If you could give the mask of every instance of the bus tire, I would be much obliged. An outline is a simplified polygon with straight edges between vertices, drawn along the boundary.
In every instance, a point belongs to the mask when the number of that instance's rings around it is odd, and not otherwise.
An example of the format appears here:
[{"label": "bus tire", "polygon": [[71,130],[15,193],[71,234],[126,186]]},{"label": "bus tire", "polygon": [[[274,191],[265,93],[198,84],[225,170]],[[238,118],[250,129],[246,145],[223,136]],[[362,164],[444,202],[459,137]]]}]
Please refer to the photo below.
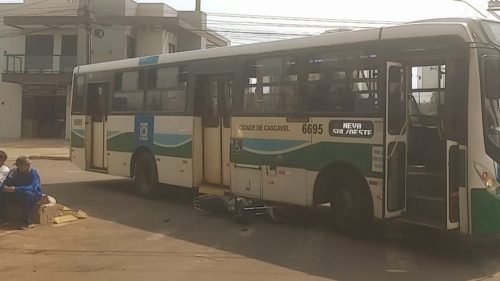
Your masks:
[{"label": "bus tire", "polygon": [[346,186],[336,189],[331,205],[333,213],[333,217],[336,228],[343,234],[356,237],[363,236],[369,228],[372,222],[373,216],[373,208],[371,203],[371,199],[367,191],[360,187],[352,186]]},{"label": "bus tire", "polygon": [[136,192],[140,195],[144,197],[151,198],[158,193],[158,177],[155,159],[151,154],[147,153],[141,153],[137,159],[134,171],[134,176]]}]

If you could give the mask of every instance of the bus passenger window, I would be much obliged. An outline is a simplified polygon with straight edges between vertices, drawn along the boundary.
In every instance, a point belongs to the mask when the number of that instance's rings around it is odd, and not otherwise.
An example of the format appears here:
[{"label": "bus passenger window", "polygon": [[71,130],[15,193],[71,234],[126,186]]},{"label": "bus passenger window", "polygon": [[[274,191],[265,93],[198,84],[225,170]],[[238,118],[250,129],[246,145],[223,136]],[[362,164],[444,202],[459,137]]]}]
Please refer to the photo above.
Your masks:
[{"label": "bus passenger window", "polygon": [[115,77],[115,92],[114,90],[112,109],[116,112],[135,112],[143,110],[144,92],[144,71],[127,71],[129,72],[118,73]]},{"label": "bus passenger window", "polygon": [[297,111],[298,97],[298,61],[296,58],[284,57],[274,57],[253,61],[249,67],[248,84],[245,88],[243,99],[243,112],[248,113],[258,113],[281,114]]},{"label": "bus passenger window", "polygon": [[398,66],[390,66],[388,76],[388,127],[389,133],[393,135],[397,135],[401,134],[404,128],[405,123],[406,119],[406,98],[404,90],[403,81],[404,76],[402,68]]},{"label": "bus passenger window", "polygon": [[[361,51],[340,51],[336,52],[319,53],[308,59],[306,82],[306,86],[304,96],[304,110],[310,112],[321,112],[328,113],[341,112],[374,113],[380,111],[377,83],[378,79],[378,69],[368,65],[375,65],[369,60],[377,56],[367,54]],[[356,68],[355,67],[365,63],[364,67]]]},{"label": "bus passenger window", "polygon": [[162,106],[161,105],[161,92],[149,91],[147,92],[146,105],[146,110],[149,111],[157,111],[161,110]]},{"label": "bus passenger window", "polygon": [[354,110],[354,106],[355,98],[353,93],[350,88],[345,87],[341,87],[335,90],[332,95],[332,99],[333,107],[334,111],[345,112],[353,112]]},{"label": "bus passenger window", "polygon": [[178,112],[185,112],[187,92],[187,83],[184,81],[180,81],[181,74],[179,67],[171,67],[169,68],[165,68],[153,69],[148,72],[148,87],[146,97],[146,110],[149,111]]},{"label": "bus passenger window", "polygon": [[333,109],[333,105],[330,99],[331,88],[331,84],[321,83],[313,86],[308,95],[305,101],[305,110],[310,111],[329,111]]},{"label": "bus passenger window", "polygon": [[260,105],[259,98],[256,92],[256,88],[254,87],[250,87],[245,90],[244,97],[244,101],[243,108],[244,112],[254,113],[259,112],[262,110],[259,110]]}]

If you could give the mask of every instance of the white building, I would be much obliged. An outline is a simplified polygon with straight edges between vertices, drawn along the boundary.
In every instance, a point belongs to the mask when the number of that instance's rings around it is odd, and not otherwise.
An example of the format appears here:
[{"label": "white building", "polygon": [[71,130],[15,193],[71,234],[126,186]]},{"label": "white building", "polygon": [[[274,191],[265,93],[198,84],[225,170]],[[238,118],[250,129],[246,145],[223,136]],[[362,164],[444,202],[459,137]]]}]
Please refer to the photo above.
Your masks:
[{"label": "white building", "polygon": [[[72,73],[74,66],[87,63],[87,40],[85,8],[86,0],[26,0],[21,4],[0,4],[0,15],[4,16],[0,23],[0,47],[3,69],[0,90],[0,138],[36,137],[63,138],[68,136],[69,105]],[[206,28],[206,15],[200,11],[177,11],[164,4],[155,4],[137,3],[132,0],[93,0],[89,6],[95,22],[92,26],[90,59],[91,63],[157,54],[224,46],[228,46],[229,40]]]}]

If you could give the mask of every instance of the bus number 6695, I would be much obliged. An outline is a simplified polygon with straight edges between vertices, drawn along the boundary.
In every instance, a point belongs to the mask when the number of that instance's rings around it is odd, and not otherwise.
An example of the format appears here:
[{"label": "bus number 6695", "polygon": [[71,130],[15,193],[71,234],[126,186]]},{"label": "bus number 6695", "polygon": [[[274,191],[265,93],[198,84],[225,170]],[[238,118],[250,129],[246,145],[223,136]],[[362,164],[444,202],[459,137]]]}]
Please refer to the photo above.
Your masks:
[{"label": "bus number 6695", "polygon": [[323,124],[315,124],[305,123],[304,125],[303,123],[302,130],[303,134],[322,134],[323,132]]}]

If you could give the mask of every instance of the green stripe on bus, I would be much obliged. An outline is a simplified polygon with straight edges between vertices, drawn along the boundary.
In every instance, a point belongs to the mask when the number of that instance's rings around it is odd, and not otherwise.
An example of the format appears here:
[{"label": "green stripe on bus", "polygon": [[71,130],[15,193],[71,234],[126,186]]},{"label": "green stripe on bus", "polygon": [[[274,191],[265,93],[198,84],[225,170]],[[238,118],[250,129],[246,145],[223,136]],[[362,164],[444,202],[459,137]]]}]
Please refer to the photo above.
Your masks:
[{"label": "green stripe on bus", "polygon": [[107,150],[109,151],[122,152],[126,152],[131,153],[135,150],[136,146],[135,134],[132,132],[128,132],[126,133],[118,134],[112,137],[107,139]]},{"label": "green stripe on bus", "polygon": [[472,189],[471,194],[471,202],[472,234],[494,234],[500,232],[500,199],[494,196],[484,189]]},{"label": "green stripe on bus", "polygon": [[337,161],[347,162],[359,169],[361,173],[368,174],[372,172],[372,144],[335,143],[329,142],[323,142],[293,151],[277,155],[273,154],[260,154],[249,152],[244,150],[239,153],[231,153],[231,161],[234,163],[260,165],[268,165],[270,164],[296,168],[302,168],[310,170],[319,171],[330,163]]},{"label": "green stripe on bus", "polygon": [[71,147],[80,148],[84,148],[84,138],[72,131],[71,134]]},{"label": "green stripe on bus", "polygon": [[[122,152],[133,153],[137,147],[135,135],[133,132],[128,132],[126,133],[116,134],[107,140],[107,151]],[[155,145],[151,147],[153,154],[161,156],[168,156],[186,158],[192,158],[192,140],[181,145],[174,147],[166,147]]]},{"label": "green stripe on bus", "polygon": [[167,156],[185,158],[192,158],[192,141],[190,141],[182,145],[175,147],[165,147],[154,145],[153,146],[153,153],[156,155],[163,156]]}]

